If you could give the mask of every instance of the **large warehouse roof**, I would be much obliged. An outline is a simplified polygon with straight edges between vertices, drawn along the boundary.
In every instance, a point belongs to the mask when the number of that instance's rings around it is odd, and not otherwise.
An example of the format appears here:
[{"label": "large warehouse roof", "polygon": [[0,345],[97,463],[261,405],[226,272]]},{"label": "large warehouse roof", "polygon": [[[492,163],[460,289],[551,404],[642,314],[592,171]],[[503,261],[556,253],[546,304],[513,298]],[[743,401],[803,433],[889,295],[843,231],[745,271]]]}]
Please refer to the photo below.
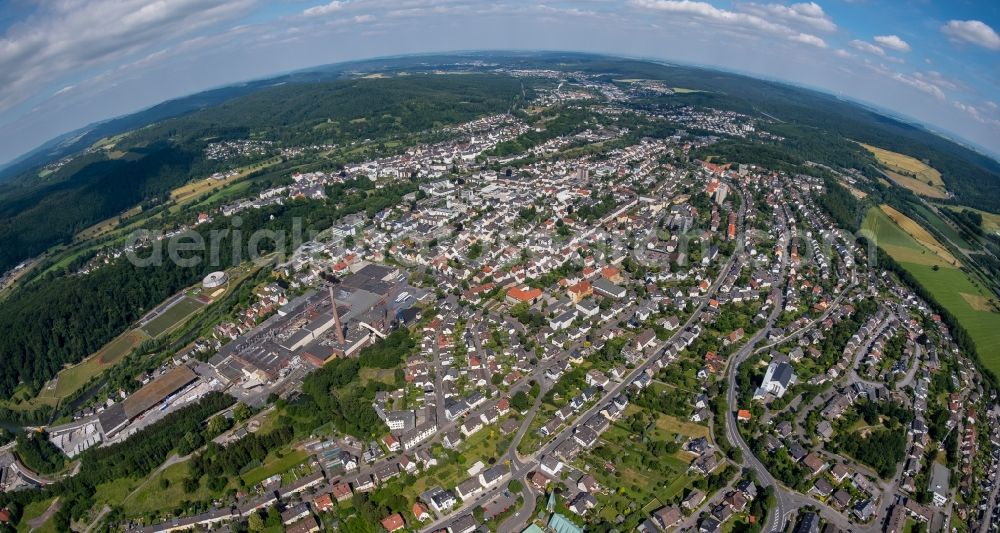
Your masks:
[{"label": "large warehouse roof", "polygon": [[122,402],[126,418],[131,420],[153,407],[181,388],[197,379],[197,375],[186,365],[180,365],[167,372],[128,397]]}]

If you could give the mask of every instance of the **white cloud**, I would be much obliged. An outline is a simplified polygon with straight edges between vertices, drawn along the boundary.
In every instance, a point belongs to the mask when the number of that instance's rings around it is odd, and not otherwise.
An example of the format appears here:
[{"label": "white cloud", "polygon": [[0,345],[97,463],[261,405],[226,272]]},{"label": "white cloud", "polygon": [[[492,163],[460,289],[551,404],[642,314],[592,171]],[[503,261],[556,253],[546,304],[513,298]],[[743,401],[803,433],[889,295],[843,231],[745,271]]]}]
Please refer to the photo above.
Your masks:
[{"label": "white cloud", "polygon": [[931,70],[930,71],[920,72],[919,71],[914,73],[915,78],[934,84],[943,89],[954,90],[959,90],[963,88],[958,82],[946,77],[939,72]]},{"label": "white cloud", "polygon": [[941,31],[950,37],[954,42],[971,44],[992,50],[1000,50],[1000,35],[989,26],[981,21],[977,20],[951,20],[941,28]]},{"label": "white cloud", "polygon": [[151,3],[145,0],[101,0],[84,3],[79,0],[54,0],[41,3],[38,12],[10,27],[0,39],[0,111],[6,111],[29,99],[54,81],[131,58],[147,50],[166,45],[181,37],[242,15],[252,6],[254,0],[181,0]]},{"label": "white cloud", "polygon": [[827,46],[824,40],[815,35],[804,33],[800,33],[797,35],[791,36],[790,39],[794,41],[815,46],[821,48],[826,48]]},{"label": "white cloud", "polygon": [[820,5],[814,2],[806,2],[787,5],[774,3],[764,4],[748,3],[737,8],[764,17],[771,17],[780,19],[792,25],[803,24],[820,31],[829,32],[836,31],[837,26]]},{"label": "white cloud", "polygon": [[67,85],[53,93],[53,96],[57,96],[65,94],[73,90],[76,86],[74,85]]},{"label": "white cloud", "polygon": [[880,47],[865,41],[855,39],[849,43],[852,47],[860,51],[883,57],[886,55],[885,51]]},{"label": "white cloud", "polygon": [[785,38],[797,42],[825,48],[826,44],[824,40],[817,36],[797,31],[784,24],[772,21],[753,13],[737,12],[718,8],[706,2],[689,0],[631,0],[632,5],[642,8],[680,15],[687,15],[702,21],[739,29],[755,30],[768,35]]},{"label": "white cloud", "polygon": [[918,78],[905,75],[901,73],[894,73],[891,77],[897,81],[930,95],[942,101],[946,99],[945,94],[941,88],[934,84]]},{"label": "white cloud", "polygon": [[[957,101],[953,101],[952,105],[957,109],[964,112],[976,121],[983,124],[994,126],[1000,126],[1000,120],[985,115],[987,112],[973,105],[967,104]],[[987,102],[983,105],[991,110],[995,111],[995,103],[993,107],[989,105],[993,102]]]},{"label": "white cloud", "polygon": [[843,49],[838,49],[834,52],[837,57],[844,58],[851,58],[855,57],[855,55]]},{"label": "white cloud", "polygon": [[347,2],[338,0],[334,0],[329,3],[315,6],[305,9],[302,13],[306,17],[323,16],[328,15],[343,9]]},{"label": "white cloud", "polygon": [[896,35],[884,35],[882,36],[876,36],[873,38],[875,42],[887,48],[902,52],[907,52],[911,51],[910,45],[905,41]]}]

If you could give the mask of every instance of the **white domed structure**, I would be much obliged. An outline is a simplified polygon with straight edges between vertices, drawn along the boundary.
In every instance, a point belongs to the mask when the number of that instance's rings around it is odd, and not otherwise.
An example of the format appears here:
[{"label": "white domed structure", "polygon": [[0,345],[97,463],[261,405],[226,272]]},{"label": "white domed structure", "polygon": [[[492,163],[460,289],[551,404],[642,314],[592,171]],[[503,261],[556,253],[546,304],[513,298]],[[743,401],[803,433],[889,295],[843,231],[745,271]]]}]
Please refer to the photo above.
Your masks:
[{"label": "white domed structure", "polygon": [[211,289],[219,287],[228,282],[228,275],[223,271],[217,271],[209,274],[203,278],[202,286],[206,289]]}]

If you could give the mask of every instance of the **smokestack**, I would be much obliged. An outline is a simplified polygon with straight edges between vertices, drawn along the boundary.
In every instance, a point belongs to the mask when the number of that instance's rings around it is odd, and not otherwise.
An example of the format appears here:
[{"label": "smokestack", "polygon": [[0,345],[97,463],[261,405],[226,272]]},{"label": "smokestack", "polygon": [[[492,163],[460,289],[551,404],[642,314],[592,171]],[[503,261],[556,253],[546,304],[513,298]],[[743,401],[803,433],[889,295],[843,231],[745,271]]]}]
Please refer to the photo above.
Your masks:
[{"label": "smokestack", "polygon": [[342,326],[341,324],[336,302],[334,295],[334,290],[332,285],[329,285],[329,292],[335,326],[337,338],[340,344],[345,344],[345,340]]}]

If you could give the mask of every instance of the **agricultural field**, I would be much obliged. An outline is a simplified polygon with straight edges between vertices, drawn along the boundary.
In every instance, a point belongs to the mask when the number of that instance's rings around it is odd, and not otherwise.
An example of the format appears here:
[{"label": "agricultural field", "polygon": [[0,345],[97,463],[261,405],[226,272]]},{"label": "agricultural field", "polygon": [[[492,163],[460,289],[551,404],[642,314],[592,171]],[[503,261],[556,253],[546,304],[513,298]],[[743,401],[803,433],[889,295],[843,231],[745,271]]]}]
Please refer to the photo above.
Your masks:
[{"label": "agricultural field", "polygon": [[921,161],[913,157],[865,144],[860,144],[874,155],[879,162],[888,169],[887,175],[898,184],[918,194],[934,198],[948,198],[949,196],[940,172]]},{"label": "agricultural field", "polygon": [[1000,343],[1000,314],[994,306],[997,299],[990,296],[988,290],[974,284],[965,273],[960,270],[951,268],[942,268],[936,271],[925,265],[902,263],[934,296],[942,305],[955,315],[971,336],[985,365],[996,374],[1000,376],[1000,353],[996,348]]},{"label": "agricultural field", "polygon": [[[895,259],[908,271],[933,295],[935,299],[958,319],[972,337],[984,365],[994,373],[1000,375],[1000,352],[996,352],[996,346],[1000,346],[1000,314],[996,306],[997,299],[960,269],[948,263],[929,248],[925,247],[917,239],[894,222],[885,211],[873,207],[868,213],[863,224],[863,231],[874,236],[879,246]],[[919,234],[914,228],[909,228]]]},{"label": "agricultural field", "polygon": [[924,222],[958,247],[966,249],[974,249],[976,245],[968,242],[960,235],[958,231],[943,218],[925,205],[923,204],[911,204],[911,206],[922,218]]},{"label": "agricultural field", "polygon": [[204,307],[205,303],[187,296],[184,296],[178,301],[159,313],[153,318],[142,325],[141,329],[148,335],[153,338],[158,337],[174,328],[190,316]]},{"label": "agricultural field", "polygon": [[171,199],[179,205],[187,203],[210,191],[216,191],[234,183],[242,179],[251,173],[268,167],[281,162],[281,158],[277,157],[269,160],[239,169],[236,173],[223,179],[214,179],[210,177],[188,183],[171,191],[170,195]]},{"label": "agricultural field", "polygon": [[925,181],[920,180],[891,170],[885,172],[891,180],[898,185],[903,187],[919,195],[931,198],[939,199],[948,198],[947,193]]},{"label": "agricultural field", "polygon": [[977,212],[982,216],[983,222],[983,229],[988,232],[1000,234],[1000,214],[980,210],[964,206],[949,205],[943,204],[936,204],[941,208],[945,208],[957,212],[967,209]]},{"label": "agricultural field", "polygon": [[960,264],[954,256],[940,243],[936,239],[929,231],[915,221],[888,205],[883,205],[879,207],[899,227],[923,246],[932,251],[938,256],[946,261],[960,267]]},{"label": "agricultural field", "polygon": [[97,223],[81,231],[74,236],[73,242],[81,242],[100,237],[116,229],[121,221],[126,220],[137,215],[142,212],[142,206],[136,206],[121,214],[109,218],[103,221]]},{"label": "agricultural field", "polygon": [[881,208],[873,208],[869,210],[862,225],[862,233],[872,240],[898,261],[933,266],[954,268],[961,265],[929,232],[911,219],[884,204]]}]

